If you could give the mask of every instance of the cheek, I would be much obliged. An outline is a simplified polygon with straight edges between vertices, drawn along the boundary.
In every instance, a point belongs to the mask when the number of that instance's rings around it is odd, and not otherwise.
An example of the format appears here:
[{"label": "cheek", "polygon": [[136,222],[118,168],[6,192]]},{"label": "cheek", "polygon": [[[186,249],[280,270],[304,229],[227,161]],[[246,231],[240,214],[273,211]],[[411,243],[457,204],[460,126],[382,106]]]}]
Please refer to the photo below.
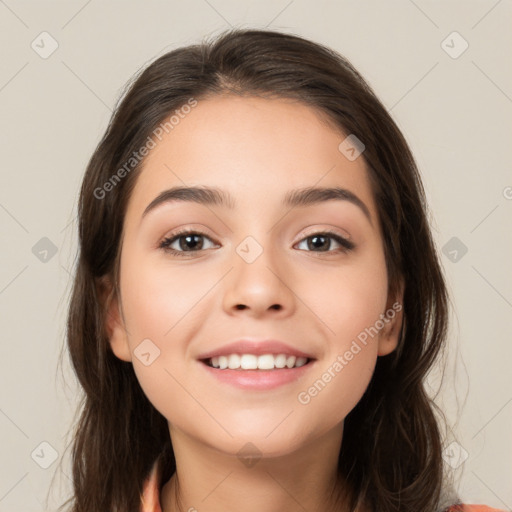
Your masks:
[{"label": "cheek", "polygon": [[[332,267],[319,272],[308,272],[301,280],[297,280],[297,284],[295,290],[313,312],[318,320],[317,324],[322,329],[324,337],[330,340],[329,348],[332,352],[331,358],[337,353],[343,352],[349,348],[351,341],[359,337],[363,342],[366,333],[368,344],[378,336],[371,336],[368,332],[375,333],[371,329],[385,311],[387,299],[387,274],[384,258],[374,256],[370,258],[363,258],[349,262],[336,268]],[[376,343],[373,343],[375,351],[377,350]],[[375,251],[376,256],[380,253]]]},{"label": "cheek", "polygon": [[305,421],[311,424],[312,430],[318,428],[317,421],[313,418],[323,418],[322,423],[323,429],[329,429],[342,422],[361,399],[372,377],[376,361],[376,354],[368,348],[362,348],[347,352],[351,354],[350,361],[345,353],[339,355],[321,367],[306,386],[297,395],[298,413],[305,418]]},{"label": "cheek", "polygon": [[330,342],[325,345],[328,349],[317,366],[316,370],[297,396],[297,401],[304,414],[312,418],[324,415],[326,425],[333,425],[342,421],[361,399],[372,377],[377,359],[380,318],[385,311],[387,299],[387,276],[384,258],[374,257],[380,253],[376,249],[372,258],[362,259],[353,265],[341,267],[324,275],[317,274],[302,281],[301,294],[313,305],[312,310],[319,313],[317,325],[322,329],[324,338]]},{"label": "cheek", "polygon": [[[153,260],[140,258],[135,254],[125,258],[122,279],[123,308],[127,322],[132,349],[144,338],[150,338],[162,348],[177,350],[181,346],[176,343],[177,335],[201,310],[202,302],[208,291],[218,279],[217,272],[198,272],[190,267],[182,269],[176,266],[168,266],[160,260],[157,265]],[[172,344],[168,344],[170,340],[174,340]]]},{"label": "cheek", "polygon": [[[211,272],[195,272],[190,268],[180,271],[176,266],[172,268],[161,262],[157,265],[153,262],[145,261],[143,255],[137,253],[136,249],[131,252],[127,249],[121,262],[121,286],[124,313],[135,374],[145,394],[157,410],[167,418],[180,425],[195,404],[190,394],[201,396],[204,391],[197,389],[196,383],[189,377],[193,374],[195,361],[190,358],[188,352],[189,340],[193,339],[201,322],[208,314],[208,301],[206,295],[219,279],[218,273],[213,268]],[[199,417],[203,411],[198,407],[196,413]],[[150,356],[138,357],[145,354]]]},{"label": "cheek", "polygon": [[325,345],[329,348],[318,363],[315,371],[296,397],[300,408],[311,418],[324,416],[326,425],[332,426],[341,422],[360,400],[371,380],[377,359],[379,331],[376,325],[385,308],[387,283],[379,271],[371,272],[354,272],[349,275],[345,274],[339,282],[333,282],[325,289],[326,293],[318,296],[318,307],[323,313],[322,317],[324,336],[330,341]]}]

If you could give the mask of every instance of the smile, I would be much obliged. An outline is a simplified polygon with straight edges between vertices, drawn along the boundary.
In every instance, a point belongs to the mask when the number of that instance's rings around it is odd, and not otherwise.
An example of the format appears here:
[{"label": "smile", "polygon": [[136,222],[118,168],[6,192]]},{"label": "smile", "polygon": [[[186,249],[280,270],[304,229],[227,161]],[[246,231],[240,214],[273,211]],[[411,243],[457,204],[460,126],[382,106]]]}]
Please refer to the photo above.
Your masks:
[{"label": "smile", "polygon": [[293,355],[279,354],[265,354],[261,355],[249,354],[238,354],[235,353],[227,355],[223,355],[210,358],[204,361],[207,365],[214,368],[223,370],[227,369],[236,370],[261,370],[288,369],[301,367],[308,363],[311,359],[304,357],[297,357]]},{"label": "smile", "polygon": [[216,382],[245,391],[260,392],[274,390],[283,386],[291,385],[301,379],[316,366],[316,359],[286,354],[264,354],[258,355],[245,353],[241,354],[234,353],[228,355],[214,356],[210,358],[200,359],[201,366]]}]

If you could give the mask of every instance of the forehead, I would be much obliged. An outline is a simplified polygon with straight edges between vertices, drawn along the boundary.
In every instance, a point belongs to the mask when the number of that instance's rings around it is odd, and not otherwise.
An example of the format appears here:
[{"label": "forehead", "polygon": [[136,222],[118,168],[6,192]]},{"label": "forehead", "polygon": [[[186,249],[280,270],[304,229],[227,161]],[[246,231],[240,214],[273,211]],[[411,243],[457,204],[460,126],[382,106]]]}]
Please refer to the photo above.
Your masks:
[{"label": "forehead", "polygon": [[202,100],[166,132],[146,156],[128,207],[140,216],[150,201],[165,189],[176,186],[205,185],[224,189],[236,197],[236,208],[260,204],[264,201],[281,201],[286,192],[293,188],[341,186],[353,192],[365,202],[374,219],[376,213],[365,163],[362,157],[350,162],[338,147],[348,134],[337,128],[319,111],[301,102],[285,99],[269,99],[228,95]]}]

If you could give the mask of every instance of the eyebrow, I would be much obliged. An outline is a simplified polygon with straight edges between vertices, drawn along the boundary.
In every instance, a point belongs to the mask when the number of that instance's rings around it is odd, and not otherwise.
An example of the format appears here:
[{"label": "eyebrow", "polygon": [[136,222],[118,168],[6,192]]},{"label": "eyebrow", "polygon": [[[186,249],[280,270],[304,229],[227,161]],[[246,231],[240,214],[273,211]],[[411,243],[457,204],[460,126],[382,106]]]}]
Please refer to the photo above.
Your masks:
[{"label": "eyebrow", "polygon": [[[151,211],[164,204],[177,201],[190,202],[211,206],[220,206],[232,209],[236,208],[236,201],[234,197],[226,191],[213,187],[198,186],[184,187],[178,186],[163,191],[147,206],[142,215],[142,219]],[[339,187],[329,187],[325,188],[315,187],[306,187],[288,191],[284,196],[283,203],[284,207],[305,207],[332,200],[338,200],[347,201],[359,207],[367,218],[373,227],[373,224],[370,212],[366,205],[359,197],[349,190]]]}]

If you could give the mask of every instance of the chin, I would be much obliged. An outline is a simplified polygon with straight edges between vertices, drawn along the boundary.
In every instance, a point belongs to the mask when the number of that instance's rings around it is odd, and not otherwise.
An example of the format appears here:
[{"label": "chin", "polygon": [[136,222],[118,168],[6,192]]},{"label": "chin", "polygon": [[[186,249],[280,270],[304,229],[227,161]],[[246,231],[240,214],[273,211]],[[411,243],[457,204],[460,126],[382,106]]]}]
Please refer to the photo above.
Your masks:
[{"label": "chin", "polygon": [[228,429],[233,438],[226,435],[217,435],[215,439],[210,438],[204,440],[214,448],[225,453],[242,457],[274,458],[288,455],[298,450],[310,440],[305,428],[301,428],[296,424],[285,425],[281,416],[278,421],[266,422],[259,422],[259,427],[253,422],[238,424],[235,429],[234,424]]}]

